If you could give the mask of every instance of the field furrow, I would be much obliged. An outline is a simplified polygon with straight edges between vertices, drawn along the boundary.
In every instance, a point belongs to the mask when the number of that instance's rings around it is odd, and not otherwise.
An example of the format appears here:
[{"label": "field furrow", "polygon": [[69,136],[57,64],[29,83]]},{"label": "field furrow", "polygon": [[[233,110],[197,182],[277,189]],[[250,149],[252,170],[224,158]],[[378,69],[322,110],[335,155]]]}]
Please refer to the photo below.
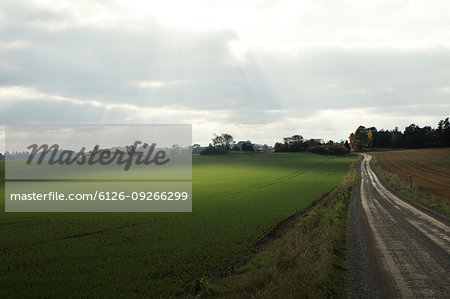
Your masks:
[{"label": "field furrow", "polygon": [[450,198],[450,147],[443,149],[429,149],[380,152],[375,153],[379,165],[384,169],[399,176],[406,181],[410,174],[413,178],[413,184],[417,185],[425,189],[445,197]]}]

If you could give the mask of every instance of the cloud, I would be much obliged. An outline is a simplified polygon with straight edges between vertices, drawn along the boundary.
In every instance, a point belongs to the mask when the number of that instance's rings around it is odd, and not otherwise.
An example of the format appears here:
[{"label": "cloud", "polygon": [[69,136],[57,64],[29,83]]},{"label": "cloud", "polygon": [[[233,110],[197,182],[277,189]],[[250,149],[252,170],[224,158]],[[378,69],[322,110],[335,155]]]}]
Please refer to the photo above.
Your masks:
[{"label": "cloud", "polygon": [[3,2],[0,6],[0,118],[4,123],[192,123],[194,127],[194,141],[206,143],[213,133],[229,130],[241,138],[270,143],[290,134],[300,133],[309,138],[343,139],[360,124],[372,123],[385,129],[429,120],[431,126],[448,114],[448,79],[450,75],[450,8],[447,1],[433,1],[432,5],[419,1],[377,1],[369,4],[358,1],[343,1],[338,4],[331,1],[188,1],[112,1],[43,1],[38,4],[26,1]]},{"label": "cloud", "polygon": [[182,83],[182,82],[176,80],[174,81],[140,81],[135,83],[135,85],[142,89],[154,89],[163,88],[168,86],[175,85]]}]

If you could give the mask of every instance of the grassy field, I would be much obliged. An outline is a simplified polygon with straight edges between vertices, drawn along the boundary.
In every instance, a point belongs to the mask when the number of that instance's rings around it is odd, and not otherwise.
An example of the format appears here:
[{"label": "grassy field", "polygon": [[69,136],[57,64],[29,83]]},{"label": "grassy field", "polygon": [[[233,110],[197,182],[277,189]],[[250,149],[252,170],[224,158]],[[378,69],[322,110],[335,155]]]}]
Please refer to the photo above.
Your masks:
[{"label": "grassy field", "polygon": [[354,162],[349,171],[339,185],[328,194],[316,205],[299,217],[282,237],[274,241],[265,249],[259,252],[247,263],[237,269],[234,273],[207,285],[202,292],[206,295],[212,294],[218,297],[237,298],[346,298],[348,276],[346,231],[348,219],[348,206],[352,191],[357,179],[356,161]]},{"label": "grassy field", "polygon": [[[58,297],[76,294],[80,296],[173,296],[191,294],[193,284],[205,277],[213,277],[225,272],[239,257],[249,253],[256,242],[281,220],[306,207],[341,181],[355,157],[331,157],[305,153],[284,154],[213,156],[195,156],[193,162],[193,213],[0,213],[0,297],[29,297],[38,294],[43,297]],[[0,205],[4,206],[3,191]]]},{"label": "grassy field", "polygon": [[[403,195],[443,214],[450,218],[450,148],[444,148],[440,149],[426,149],[374,152],[376,159],[375,169],[390,186]],[[410,190],[408,184],[408,175],[412,175],[414,188]]]}]

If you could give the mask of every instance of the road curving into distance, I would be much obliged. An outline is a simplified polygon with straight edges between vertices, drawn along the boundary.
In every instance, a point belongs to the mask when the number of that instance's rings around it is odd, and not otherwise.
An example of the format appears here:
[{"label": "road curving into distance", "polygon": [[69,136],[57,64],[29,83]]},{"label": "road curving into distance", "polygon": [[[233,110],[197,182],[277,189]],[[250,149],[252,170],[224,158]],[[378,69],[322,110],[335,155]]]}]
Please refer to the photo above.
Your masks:
[{"label": "road curving into distance", "polygon": [[351,281],[348,294],[352,298],[391,298],[395,297],[412,298],[450,298],[450,220],[417,204],[401,198],[388,189],[381,181],[371,167],[370,163],[372,156],[363,153],[363,159],[359,167],[359,177],[357,185],[354,190],[350,206],[350,222],[348,231],[350,248],[349,255],[349,261]]}]

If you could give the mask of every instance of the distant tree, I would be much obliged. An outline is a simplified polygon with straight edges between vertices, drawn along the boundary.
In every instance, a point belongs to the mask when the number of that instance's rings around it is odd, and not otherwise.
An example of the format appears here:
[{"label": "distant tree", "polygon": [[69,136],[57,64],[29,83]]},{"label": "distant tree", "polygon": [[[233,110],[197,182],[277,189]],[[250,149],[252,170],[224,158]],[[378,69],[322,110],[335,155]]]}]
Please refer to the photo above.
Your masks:
[{"label": "distant tree", "polygon": [[392,136],[392,132],[391,132],[388,130],[386,131],[382,129],[383,130],[377,131],[377,133],[373,136],[375,136],[373,142],[373,147],[378,148],[386,148],[391,146],[390,144]]},{"label": "distant tree", "polygon": [[242,151],[245,152],[253,152],[254,150],[254,149],[250,140],[248,140],[243,143],[242,144]]},{"label": "distant tree", "polygon": [[356,140],[355,134],[352,132],[349,137],[349,141],[351,149],[354,150],[358,150],[358,146]]},{"label": "distant tree", "polygon": [[[391,131],[382,129],[379,132],[374,126],[367,129],[360,125],[354,134],[353,132],[349,137],[350,145],[352,149],[358,149],[366,147],[385,148],[389,147],[396,148],[426,148],[436,146],[440,147],[445,146],[450,146],[450,126],[449,117],[444,120],[440,120],[436,129],[434,129],[430,126],[421,127],[415,124],[412,124],[405,128],[404,132],[399,131],[398,127]],[[363,133],[366,131],[367,135]]]},{"label": "distant tree", "polygon": [[225,150],[229,150],[231,149],[230,145],[234,143],[233,137],[229,134],[225,133],[220,134],[222,135],[218,135],[214,134],[214,138],[212,138],[212,142],[213,146],[222,148]]},{"label": "distant tree", "polygon": [[450,124],[448,116],[445,120],[443,120],[439,121],[438,126],[434,132],[434,141],[436,146],[441,147],[446,147],[450,146]]},{"label": "distant tree", "polygon": [[430,147],[433,145],[434,141],[434,130],[430,126],[426,126],[422,128],[421,127],[420,134],[422,143],[422,147]]},{"label": "distant tree", "polygon": [[275,153],[276,152],[289,152],[289,146],[286,144],[281,143],[277,142],[276,142],[274,146]]},{"label": "distant tree", "polygon": [[405,142],[405,146],[408,148],[419,148],[428,147],[433,144],[433,131],[430,126],[426,126],[422,128],[414,124],[409,125],[411,126],[406,127],[404,132]]},{"label": "distant tree", "polygon": [[405,145],[404,140],[404,136],[398,129],[398,127],[394,127],[396,128],[392,131],[392,134],[390,142],[390,146],[394,148],[403,148]]},{"label": "distant tree", "polygon": [[[346,150],[345,146],[340,144],[336,144],[331,140],[325,145],[322,139],[312,139],[306,140],[300,135],[294,135],[294,136],[282,138],[284,143],[278,143],[280,142],[275,143],[274,148],[275,152],[293,152],[312,151],[316,153],[327,154],[333,154],[334,148],[331,152],[324,146],[334,146],[334,145],[342,147]],[[338,149],[337,152],[341,152]]]},{"label": "distant tree", "polygon": [[367,128],[367,130],[369,139],[368,146],[369,147],[373,147],[375,142],[375,140],[377,136],[378,130],[377,131],[376,127],[371,127]]},{"label": "distant tree", "polygon": [[348,150],[349,152],[351,148],[349,143],[348,140],[345,140],[344,145]]},{"label": "distant tree", "polygon": [[304,143],[304,139],[303,136],[297,134],[290,137],[287,137],[283,138],[284,144],[288,147],[288,151],[293,152],[303,151],[306,146]]},{"label": "distant tree", "polygon": [[212,139],[212,145],[215,147],[221,147],[225,148],[225,143],[224,139],[222,135],[218,135],[214,134],[214,137]]},{"label": "distant tree", "polygon": [[194,144],[192,147],[192,154],[199,154],[202,148],[200,144]]},{"label": "distant tree", "polygon": [[223,133],[220,135],[222,135],[225,142],[226,151],[230,149],[230,145],[234,143],[233,137],[229,134]]},{"label": "distant tree", "polygon": [[368,147],[371,148],[373,147],[373,143],[374,135],[371,131],[368,130],[367,132],[368,140]]},{"label": "distant tree", "polygon": [[323,140],[319,139],[310,139],[305,142],[307,146],[308,147],[312,147],[314,146],[323,144]]},{"label": "distant tree", "polygon": [[202,148],[199,154],[202,155],[213,155],[222,154],[226,154],[226,152],[224,148],[222,147],[218,147],[214,146],[210,143],[208,147],[206,147]]},{"label": "distant tree", "polygon": [[346,154],[350,151],[346,147],[340,144],[328,142],[327,144],[316,145],[307,149],[310,151],[318,154],[327,155],[341,155]]},{"label": "distant tree", "polygon": [[357,147],[358,150],[362,148],[364,148],[368,147],[369,142],[369,138],[367,129],[363,126],[359,126],[355,132],[355,136]]},{"label": "distant tree", "polygon": [[405,142],[405,146],[408,148],[419,148],[421,143],[420,138],[420,127],[414,124],[412,124],[405,128],[404,134]]},{"label": "distant tree", "polygon": [[291,145],[297,143],[302,143],[304,140],[303,136],[299,135],[294,135],[290,137],[286,137],[282,139],[284,140],[285,144],[287,144]]}]

